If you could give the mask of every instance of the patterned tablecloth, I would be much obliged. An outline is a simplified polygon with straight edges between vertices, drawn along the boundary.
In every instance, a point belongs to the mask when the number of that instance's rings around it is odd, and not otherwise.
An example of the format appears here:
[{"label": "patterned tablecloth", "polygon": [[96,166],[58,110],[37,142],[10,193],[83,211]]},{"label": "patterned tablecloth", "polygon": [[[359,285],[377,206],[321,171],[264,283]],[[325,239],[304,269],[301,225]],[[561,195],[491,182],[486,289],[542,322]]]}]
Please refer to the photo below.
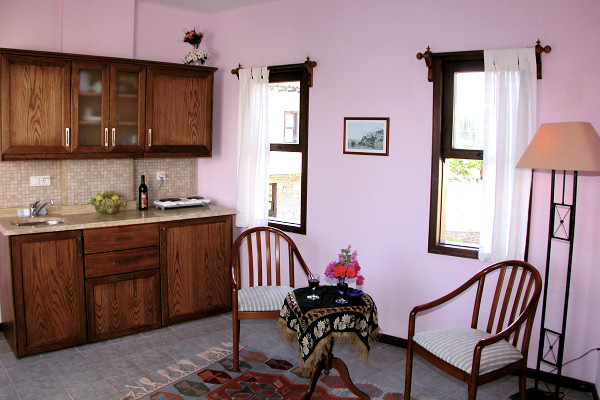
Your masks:
[{"label": "patterned tablecloth", "polygon": [[379,333],[377,309],[372,298],[366,293],[359,297],[344,297],[350,301],[346,304],[339,304],[334,301],[340,297],[335,286],[322,286],[316,289],[316,293],[320,296],[319,300],[310,300],[306,298],[311,292],[311,288],[304,288],[296,289],[288,294],[282,307],[279,320],[279,328],[283,336],[291,343],[296,343],[299,347],[299,355],[300,367],[305,374],[309,373],[321,356],[329,353],[335,340],[348,343],[358,351],[362,352],[367,361],[371,341],[377,340]]}]

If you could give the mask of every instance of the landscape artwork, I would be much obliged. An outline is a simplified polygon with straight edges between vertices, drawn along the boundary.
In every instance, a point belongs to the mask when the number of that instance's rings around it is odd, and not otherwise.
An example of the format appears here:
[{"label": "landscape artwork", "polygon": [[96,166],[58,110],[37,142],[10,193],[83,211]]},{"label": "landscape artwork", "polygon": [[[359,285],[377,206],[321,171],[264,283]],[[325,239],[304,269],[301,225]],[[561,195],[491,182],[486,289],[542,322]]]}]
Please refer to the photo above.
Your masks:
[{"label": "landscape artwork", "polygon": [[344,145],[343,154],[350,154],[381,155],[387,156],[389,151],[389,118],[350,118],[348,117],[344,119]]}]

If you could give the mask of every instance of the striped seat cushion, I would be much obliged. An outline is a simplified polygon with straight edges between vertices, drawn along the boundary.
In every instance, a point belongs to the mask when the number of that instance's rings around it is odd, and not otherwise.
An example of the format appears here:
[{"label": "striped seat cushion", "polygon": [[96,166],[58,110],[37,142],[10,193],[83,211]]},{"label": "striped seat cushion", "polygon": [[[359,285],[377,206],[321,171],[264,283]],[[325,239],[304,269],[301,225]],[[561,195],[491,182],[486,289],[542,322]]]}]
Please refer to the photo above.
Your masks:
[{"label": "striped seat cushion", "polygon": [[282,308],[286,295],[294,289],[288,286],[257,286],[240,289],[238,292],[238,311],[278,311]]},{"label": "striped seat cushion", "polygon": [[[467,373],[471,373],[474,349],[478,341],[493,336],[486,332],[474,329],[466,328],[468,329],[435,330],[422,332],[414,335],[413,340],[428,351],[445,361]],[[521,352],[504,340],[485,347],[482,352],[480,367],[480,374],[484,374],[498,369],[523,358]]]}]

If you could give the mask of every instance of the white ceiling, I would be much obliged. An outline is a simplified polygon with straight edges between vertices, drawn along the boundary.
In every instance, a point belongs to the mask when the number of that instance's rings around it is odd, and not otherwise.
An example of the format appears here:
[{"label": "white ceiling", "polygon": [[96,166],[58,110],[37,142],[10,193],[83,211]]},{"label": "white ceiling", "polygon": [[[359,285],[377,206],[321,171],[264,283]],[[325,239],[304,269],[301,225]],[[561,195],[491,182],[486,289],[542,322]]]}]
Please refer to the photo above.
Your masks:
[{"label": "white ceiling", "polygon": [[205,14],[210,14],[232,9],[245,7],[268,2],[276,1],[278,0],[135,0],[142,3],[158,4],[165,7],[176,8],[198,12]]}]

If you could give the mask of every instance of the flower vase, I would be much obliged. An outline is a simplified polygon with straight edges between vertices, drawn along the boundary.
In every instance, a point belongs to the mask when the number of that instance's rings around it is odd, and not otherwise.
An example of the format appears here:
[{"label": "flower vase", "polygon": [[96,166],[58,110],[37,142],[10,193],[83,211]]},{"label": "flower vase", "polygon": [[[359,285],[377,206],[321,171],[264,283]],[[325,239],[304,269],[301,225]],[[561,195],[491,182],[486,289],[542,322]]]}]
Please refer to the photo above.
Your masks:
[{"label": "flower vase", "polygon": [[339,299],[335,300],[337,304],[345,304],[349,302],[345,299],[344,300],[344,295],[348,288],[348,284],[345,279],[346,278],[338,278],[337,288],[339,293],[342,295]]},{"label": "flower vase", "polygon": [[207,51],[199,49],[199,43],[197,44],[192,44],[193,50],[189,51],[183,59],[183,62],[188,65],[195,65],[199,66],[204,65],[205,61],[211,56]]}]

